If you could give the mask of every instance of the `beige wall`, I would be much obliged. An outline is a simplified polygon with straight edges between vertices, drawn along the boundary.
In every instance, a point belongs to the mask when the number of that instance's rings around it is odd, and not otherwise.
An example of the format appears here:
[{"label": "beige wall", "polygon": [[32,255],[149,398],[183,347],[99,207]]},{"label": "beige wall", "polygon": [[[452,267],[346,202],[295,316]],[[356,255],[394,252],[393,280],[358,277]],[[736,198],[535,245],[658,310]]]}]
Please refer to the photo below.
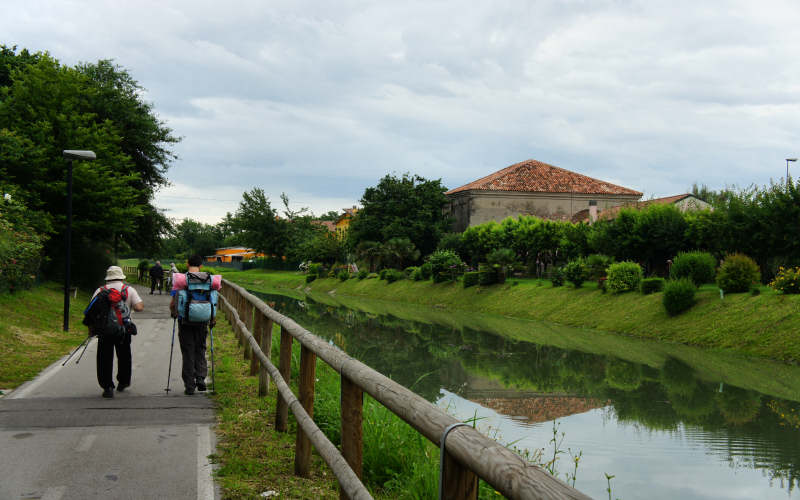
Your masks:
[{"label": "beige wall", "polygon": [[576,212],[589,208],[589,200],[596,200],[600,211],[610,207],[638,200],[640,196],[632,195],[615,195],[555,193],[529,193],[482,191],[466,191],[447,196],[450,200],[450,214],[455,219],[453,229],[460,232],[469,227],[493,220],[499,222],[507,218],[522,215],[532,215],[544,218],[569,220]]},{"label": "beige wall", "polygon": [[682,212],[698,210],[712,209],[711,205],[704,201],[694,197],[690,196],[679,201],[675,204]]}]

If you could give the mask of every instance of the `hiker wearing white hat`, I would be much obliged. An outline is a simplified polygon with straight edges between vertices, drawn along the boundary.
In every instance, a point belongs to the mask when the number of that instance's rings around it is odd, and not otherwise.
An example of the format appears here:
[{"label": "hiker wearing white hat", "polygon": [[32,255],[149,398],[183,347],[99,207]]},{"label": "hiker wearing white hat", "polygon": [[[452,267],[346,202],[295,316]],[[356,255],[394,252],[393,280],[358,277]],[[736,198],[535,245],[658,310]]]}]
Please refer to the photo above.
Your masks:
[{"label": "hiker wearing white hat", "polygon": [[[110,398],[114,397],[113,369],[114,353],[116,350],[117,360],[117,391],[121,392],[131,384],[132,364],[131,339],[130,334],[126,334],[120,339],[113,339],[104,335],[100,332],[94,332],[90,331],[90,335],[98,335],[97,360],[97,380],[103,391],[103,397]],[[127,312],[129,317],[131,311],[142,311],[144,307],[143,301],[136,290],[123,282],[125,275],[122,269],[118,266],[111,266],[106,270],[105,286],[99,288],[93,293],[93,298],[104,291],[110,295],[120,296],[120,301],[125,305],[119,309]]]}]

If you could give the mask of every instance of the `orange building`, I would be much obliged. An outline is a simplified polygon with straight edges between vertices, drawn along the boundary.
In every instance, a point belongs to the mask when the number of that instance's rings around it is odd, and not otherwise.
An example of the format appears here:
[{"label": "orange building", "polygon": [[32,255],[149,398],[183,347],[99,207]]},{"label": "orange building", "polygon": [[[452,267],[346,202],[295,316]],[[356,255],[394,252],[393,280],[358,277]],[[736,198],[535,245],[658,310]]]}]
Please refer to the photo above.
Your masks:
[{"label": "orange building", "polygon": [[223,262],[221,263],[240,262],[250,260],[256,258],[262,258],[267,256],[263,253],[258,253],[252,249],[244,247],[226,247],[215,249],[215,254],[206,256],[205,257],[205,262]]}]

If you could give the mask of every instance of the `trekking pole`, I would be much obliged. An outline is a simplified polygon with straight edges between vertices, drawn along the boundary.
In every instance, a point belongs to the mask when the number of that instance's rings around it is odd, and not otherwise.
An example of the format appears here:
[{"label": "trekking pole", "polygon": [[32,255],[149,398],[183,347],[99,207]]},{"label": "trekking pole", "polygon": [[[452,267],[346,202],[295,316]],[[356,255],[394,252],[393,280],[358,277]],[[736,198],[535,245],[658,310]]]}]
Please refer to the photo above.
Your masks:
[{"label": "trekking pole", "polygon": [[81,354],[76,362],[76,365],[79,364],[79,363],[86,351],[90,342],[93,337],[89,337],[89,342],[86,343],[83,350]]},{"label": "trekking pole", "polygon": [[66,365],[67,363],[81,347],[91,339],[91,337],[87,336],[87,338],[80,343],[72,352],[68,357],[62,364],[62,367]]},{"label": "trekking pole", "polygon": [[167,386],[165,389],[166,394],[168,395],[170,388],[171,369],[173,354],[174,343],[175,329],[177,318],[173,318],[173,325],[172,338],[170,352],[170,358],[168,371],[168,375]]},{"label": "trekking pole", "polygon": [[210,329],[210,339],[211,361],[211,366],[212,382],[211,387],[212,385],[212,393],[215,394],[215,379],[214,362],[214,358],[213,335],[213,326]]}]

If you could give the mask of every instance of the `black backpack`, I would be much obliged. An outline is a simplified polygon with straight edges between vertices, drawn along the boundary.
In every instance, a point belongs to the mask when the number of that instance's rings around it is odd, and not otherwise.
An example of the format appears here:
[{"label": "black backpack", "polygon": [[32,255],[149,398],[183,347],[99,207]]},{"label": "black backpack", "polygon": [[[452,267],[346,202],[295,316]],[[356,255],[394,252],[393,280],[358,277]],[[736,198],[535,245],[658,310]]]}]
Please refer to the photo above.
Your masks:
[{"label": "black backpack", "polygon": [[111,288],[105,287],[94,297],[85,310],[82,323],[90,329],[90,334],[95,335],[114,342],[119,342],[123,340],[127,331],[126,327],[130,322],[130,312],[126,302],[128,293],[126,284],[121,291]]}]

